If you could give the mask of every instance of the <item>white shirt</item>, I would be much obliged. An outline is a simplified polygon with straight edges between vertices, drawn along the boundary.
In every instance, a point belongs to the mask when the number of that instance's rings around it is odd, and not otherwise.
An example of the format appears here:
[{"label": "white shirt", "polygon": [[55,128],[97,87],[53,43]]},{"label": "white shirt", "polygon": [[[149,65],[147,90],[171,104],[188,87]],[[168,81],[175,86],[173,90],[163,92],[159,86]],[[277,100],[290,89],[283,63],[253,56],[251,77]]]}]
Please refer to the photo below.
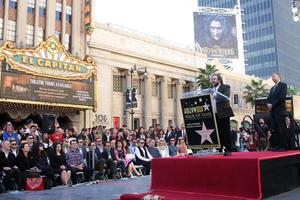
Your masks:
[{"label": "white shirt", "polygon": [[215,112],[216,113],[217,113],[216,100],[218,90],[220,86],[220,83],[217,87],[213,87],[213,92],[212,105],[213,109]]},{"label": "white shirt", "polygon": [[11,151],[16,157],[17,155],[17,149],[11,149]]},{"label": "white shirt", "polygon": [[162,158],[169,157],[170,157],[169,152],[169,151],[168,147],[164,149],[158,148],[159,152],[159,154],[160,154]]},{"label": "white shirt", "polygon": [[[147,153],[149,158],[142,157],[141,152],[140,154],[140,150],[138,147],[135,152],[135,155],[141,160],[148,162],[152,160],[153,158],[149,152],[147,148],[146,149]],[[144,150],[142,147],[141,150],[142,150],[144,155],[146,155]]]}]

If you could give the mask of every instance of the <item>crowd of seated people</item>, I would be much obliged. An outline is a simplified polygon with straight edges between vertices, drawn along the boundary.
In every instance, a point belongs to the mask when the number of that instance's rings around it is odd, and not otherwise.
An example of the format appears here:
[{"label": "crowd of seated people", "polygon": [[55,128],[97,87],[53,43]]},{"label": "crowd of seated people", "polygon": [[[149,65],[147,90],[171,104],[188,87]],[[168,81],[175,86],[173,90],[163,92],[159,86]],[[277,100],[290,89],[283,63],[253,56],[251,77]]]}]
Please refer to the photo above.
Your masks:
[{"label": "crowd of seated people", "polygon": [[161,158],[182,155],[187,155],[186,137],[184,138],[182,129],[175,129],[171,126],[167,128],[166,135],[159,125],[151,127],[147,130],[142,127],[136,130],[130,130],[125,126],[119,129],[115,128],[105,128],[100,126],[92,128],[83,128],[80,132],[73,128],[63,130],[57,123],[53,134],[41,133],[37,124],[32,120],[28,120],[26,124],[15,131],[13,124],[8,121],[0,132],[1,147],[0,156],[0,184],[3,185],[6,191],[20,190],[25,190],[26,184],[26,178],[31,177],[33,173],[50,180],[52,188],[58,185],[71,186],[78,183],[78,173],[82,174],[83,182],[99,179],[108,179],[129,178],[133,176],[137,177],[151,174],[151,162],[153,158]]}]

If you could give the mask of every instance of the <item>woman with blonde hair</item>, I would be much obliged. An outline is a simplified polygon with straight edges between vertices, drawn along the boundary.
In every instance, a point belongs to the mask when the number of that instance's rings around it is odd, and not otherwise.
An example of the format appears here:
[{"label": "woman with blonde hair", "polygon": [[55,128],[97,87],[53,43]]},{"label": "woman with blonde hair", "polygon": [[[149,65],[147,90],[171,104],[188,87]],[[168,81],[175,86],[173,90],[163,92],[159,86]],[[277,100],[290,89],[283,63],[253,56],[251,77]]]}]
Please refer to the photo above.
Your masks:
[{"label": "woman with blonde hair", "polygon": [[4,141],[6,140],[10,141],[11,140],[16,140],[18,144],[19,142],[19,140],[17,136],[17,133],[16,133],[14,128],[11,122],[7,122],[4,127],[3,130],[3,132],[2,137]]},{"label": "woman with blonde hair", "polygon": [[169,149],[167,144],[165,140],[163,139],[165,138],[160,138],[159,142],[157,146],[157,148],[162,158],[166,157],[170,157],[169,153]]}]

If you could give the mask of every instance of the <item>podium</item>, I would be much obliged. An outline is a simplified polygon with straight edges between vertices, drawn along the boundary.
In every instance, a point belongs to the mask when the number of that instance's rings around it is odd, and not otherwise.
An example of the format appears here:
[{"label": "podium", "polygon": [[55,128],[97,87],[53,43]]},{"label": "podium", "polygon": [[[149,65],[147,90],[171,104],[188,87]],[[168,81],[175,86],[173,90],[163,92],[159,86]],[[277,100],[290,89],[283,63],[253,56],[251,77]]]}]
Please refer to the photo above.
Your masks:
[{"label": "podium", "polygon": [[200,150],[206,149],[219,148],[221,147],[217,124],[216,119],[214,108],[212,104],[212,94],[197,94],[193,96],[189,96],[181,98],[181,104],[183,116],[187,134],[187,144],[189,148],[194,149],[202,149]]}]

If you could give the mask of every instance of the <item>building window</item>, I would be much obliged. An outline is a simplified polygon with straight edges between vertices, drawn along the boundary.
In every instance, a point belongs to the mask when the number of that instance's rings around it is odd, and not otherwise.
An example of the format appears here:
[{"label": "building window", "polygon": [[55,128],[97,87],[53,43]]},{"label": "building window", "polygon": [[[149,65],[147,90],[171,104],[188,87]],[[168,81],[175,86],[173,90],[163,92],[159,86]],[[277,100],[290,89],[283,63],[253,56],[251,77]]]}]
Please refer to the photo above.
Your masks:
[{"label": "building window", "polygon": [[40,0],[39,5],[39,16],[46,16],[46,0]]},{"label": "building window", "polygon": [[38,30],[38,41],[40,44],[43,40],[44,42],[45,37],[44,39],[45,35],[45,29],[44,29],[41,27],[39,27]]},{"label": "building window", "polygon": [[141,82],[139,78],[133,78],[133,86],[136,90],[136,94],[139,95],[141,94]]},{"label": "building window", "polygon": [[168,93],[168,98],[173,98],[173,86],[170,84],[169,83],[167,87]]},{"label": "building window", "polygon": [[155,127],[157,123],[157,119],[152,119],[152,126]]},{"label": "building window", "polygon": [[158,85],[156,81],[157,80],[153,81],[152,82],[152,95],[153,97],[157,97],[158,95]]},{"label": "building window", "polygon": [[32,46],[33,46],[34,42],[34,27],[31,25],[27,25],[26,32],[26,44]]},{"label": "building window", "polygon": [[3,26],[4,28],[3,23],[3,18],[0,18],[0,38],[2,41],[3,37]]},{"label": "building window", "polygon": [[8,20],[7,27],[7,40],[9,40],[15,42],[16,40],[16,22],[14,21]]},{"label": "building window", "polygon": [[68,6],[66,6],[66,21],[69,23],[71,23],[72,19],[72,7]]},{"label": "building window", "polygon": [[183,84],[182,88],[183,86],[182,90],[183,88],[183,93],[190,92],[191,90],[190,86],[188,85],[190,84]]},{"label": "building window", "polygon": [[17,9],[17,0],[9,0],[9,7],[15,9]]},{"label": "building window", "polygon": [[65,36],[65,40],[64,45],[66,49],[66,50],[70,50],[71,48],[71,35],[67,34]]},{"label": "building window", "polygon": [[239,108],[243,108],[243,98],[239,98],[238,102],[238,106]]},{"label": "building window", "polygon": [[29,13],[34,13],[35,4],[35,0],[28,0],[28,4],[27,11]]},{"label": "building window", "polygon": [[116,92],[122,92],[123,90],[122,77],[119,75],[113,75],[113,91]]},{"label": "building window", "polygon": [[62,19],[62,4],[61,3],[57,3],[56,1],[56,19],[57,21],[61,21]]},{"label": "building window", "polygon": [[60,41],[61,41],[61,32],[57,31],[55,33],[56,38]]}]

